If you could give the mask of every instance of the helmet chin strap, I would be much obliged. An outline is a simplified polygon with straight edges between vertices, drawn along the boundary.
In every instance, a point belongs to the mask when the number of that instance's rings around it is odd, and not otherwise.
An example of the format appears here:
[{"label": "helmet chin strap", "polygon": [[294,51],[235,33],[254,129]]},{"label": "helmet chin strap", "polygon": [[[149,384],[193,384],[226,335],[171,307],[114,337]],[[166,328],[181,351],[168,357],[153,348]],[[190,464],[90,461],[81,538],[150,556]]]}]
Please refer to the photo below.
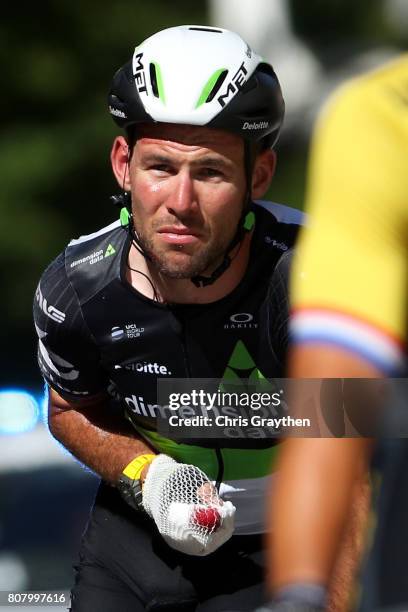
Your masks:
[{"label": "helmet chin strap", "polygon": [[191,282],[197,287],[205,287],[214,283],[229,267],[232,261],[230,254],[233,249],[242,241],[247,231],[251,230],[254,224],[254,214],[251,210],[251,205],[246,196],[246,203],[242,214],[234,237],[230,243],[225,254],[222,263],[208,276],[198,275],[190,278]]},{"label": "helmet chin strap", "polygon": [[[252,178],[252,174],[255,158],[255,150],[248,141],[244,141],[244,164],[247,188],[246,191],[243,210],[234,236],[227,248],[222,262],[209,276],[197,275],[190,278],[191,282],[197,287],[205,287],[212,284],[228,269],[231,264],[232,260],[230,253],[243,239],[246,233],[250,231],[253,227],[255,222],[255,217],[252,207],[251,190]],[[110,201],[121,209],[120,218],[122,226],[128,226],[130,235],[135,246],[140,253],[149,261],[154,263],[152,257],[145,250],[139,239],[134,227],[131,209],[131,197],[129,192],[123,191],[122,194],[111,196]]]},{"label": "helmet chin strap", "polygon": [[134,227],[131,209],[131,199],[130,192],[124,191],[120,194],[110,196],[111,203],[120,208],[120,220],[122,227],[127,227],[132,240],[136,248],[147,260],[153,262],[152,258],[148,252],[146,252],[138,236]]},{"label": "helmet chin strap", "polygon": [[255,216],[252,210],[252,200],[251,196],[252,176],[256,153],[255,149],[248,141],[244,141],[244,165],[247,187],[245,197],[243,210],[237,228],[236,232],[226,251],[222,262],[213,272],[210,276],[196,275],[189,280],[197,287],[205,287],[214,283],[229,267],[232,261],[230,254],[233,249],[242,241],[246,233],[250,231],[253,227],[255,222]]}]

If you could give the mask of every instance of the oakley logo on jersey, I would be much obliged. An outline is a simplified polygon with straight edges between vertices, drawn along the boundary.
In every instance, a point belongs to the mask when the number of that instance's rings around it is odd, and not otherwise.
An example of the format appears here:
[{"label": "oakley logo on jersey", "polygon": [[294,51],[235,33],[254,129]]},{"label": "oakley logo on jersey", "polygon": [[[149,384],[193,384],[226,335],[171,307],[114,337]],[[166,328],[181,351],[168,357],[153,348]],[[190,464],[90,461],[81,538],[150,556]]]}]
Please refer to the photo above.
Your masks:
[{"label": "oakley logo on jersey", "polygon": [[224,324],[224,329],[257,329],[259,323],[253,322],[253,315],[249,313],[237,313],[232,315],[231,315],[229,319],[230,323]]},{"label": "oakley logo on jersey", "polygon": [[248,122],[244,122],[243,126],[242,127],[243,130],[254,130],[267,129],[269,126],[269,122],[263,121],[259,122],[251,122],[253,123]]},{"label": "oakley logo on jersey", "polygon": [[142,373],[155,374],[161,376],[168,376],[172,374],[167,368],[166,366],[158,364],[157,362],[151,363],[143,361],[144,362],[136,362],[119,365],[115,365],[115,369],[124,369],[136,372]]},{"label": "oakley logo on jersey", "polygon": [[48,304],[41,291],[40,286],[38,286],[36,292],[35,296],[40,308],[44,313],[47,316],[53,320],[58,323],[63,323],[66,317],[65,313],[62,312],[53,306]]},{"label": "oakley logo on jersey", "polygon": [[111,336],[113,341],[117,341],[122,339],[126,337],[126,338],[130,339],[137,338],[141,336],[145,330],[144,327],[139,327],[134,323],[130,323],[132,324],[127,324],[123,327],[115,326],[111,328]]}]

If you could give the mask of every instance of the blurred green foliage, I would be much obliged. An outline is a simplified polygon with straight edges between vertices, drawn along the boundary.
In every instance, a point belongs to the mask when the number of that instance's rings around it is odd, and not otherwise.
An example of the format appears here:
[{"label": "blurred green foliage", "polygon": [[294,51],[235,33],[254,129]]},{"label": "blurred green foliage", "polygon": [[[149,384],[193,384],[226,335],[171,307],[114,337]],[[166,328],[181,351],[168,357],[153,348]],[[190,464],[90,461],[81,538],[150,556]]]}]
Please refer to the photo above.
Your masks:
[{"label": "blurred green foliage", "polygon": [[318,55],[320,60],[326,64],[337,60],[344,61],[347,56],[354,54],[359,50],[366,48],[389,44],[403,46],[408,42],[408,29],[403,33],[397,33],[385,17],[385,5],[388,0],[313,0],[289,0],[291,10],[293,26],[297,35],[305,39]]},{"label": "blurred green foliage", "polygon": [[[35,363],[35,342],[31,319],[32,296],[42,270],[63,248],[70,238],[91,232],[112,221],[117,214],[107,198],[117,190],[110,168],[109,153],[112,140],[117,131],[106,110],[106,96],[114,72],[129,59],[134,46],[146,37],[159,29],[182,23],[208,24],[207,3],[203,0],[194,3],[189,0],[150,0],[146,2],[131,0],[69,2],[65,0],[45,0],[41,3],[8,3],[3,6],[0,27],[0,59],[2,67],[2,127],[0,139],[0,244],[2,297],[0,301],[2,362],[0,383],[39,386],[40,380]],[[308,0],[290,0],[296,31],[315,47],[321,58],[326,55],[326,46],[340,41],[347,49],[351,41],[388,40],[390,34],[385,23],[380,23],[379,0]],[[279,160],[276,177],[268,195],[271,199],[298,206],[302,206],[307,142],[295,137],[289,143],[287,138],[278,150]]]},{"label": "blurred green foliage", "polygon": [[182,23],[208,24],[207,2],[151,0],[147,2],[120,0],[113,2],[50,0],[40,3],[8,3],[3,7],[0,28],[0,60],[2,67],[2,127],[0,141],[0,250],[1,266],[0,278],[3,295],[0,301],[2,362],[0,384],[41,385],[35,362],[35,345],[31,314],[33,294],[41,272],[72,237],[91,232],[112,221],[117,214],[107,197],[118,190],[110,172],[109,155],[112,138],[118,132],[107,112],[106,97],[114,72],[129,59],[136,44],[159,29]]}]

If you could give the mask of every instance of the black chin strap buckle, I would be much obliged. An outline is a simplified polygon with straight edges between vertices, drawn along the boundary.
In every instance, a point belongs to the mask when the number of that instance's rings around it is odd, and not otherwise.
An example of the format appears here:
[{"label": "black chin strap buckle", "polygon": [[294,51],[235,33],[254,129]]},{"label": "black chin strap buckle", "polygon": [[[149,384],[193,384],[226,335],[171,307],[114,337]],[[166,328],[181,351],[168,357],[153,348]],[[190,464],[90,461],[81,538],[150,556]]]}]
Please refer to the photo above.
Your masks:
[{"label": "black chin strap buckle", "polygon": [[203,288],[214,283],[225,271],[230,265],[231,261],[230,257],[227,255],[222,262],[211,275],[207,277],[200,275],[195,276],[190,279],[193,284],[197,287]]},{"label": "black chin strap buckle", "polygon": [[124,207],[131,211],[131,196],[130,192],[123,191],[122,193],[110,196],[110,200],[112,204],[120,209],[124,208]]}]

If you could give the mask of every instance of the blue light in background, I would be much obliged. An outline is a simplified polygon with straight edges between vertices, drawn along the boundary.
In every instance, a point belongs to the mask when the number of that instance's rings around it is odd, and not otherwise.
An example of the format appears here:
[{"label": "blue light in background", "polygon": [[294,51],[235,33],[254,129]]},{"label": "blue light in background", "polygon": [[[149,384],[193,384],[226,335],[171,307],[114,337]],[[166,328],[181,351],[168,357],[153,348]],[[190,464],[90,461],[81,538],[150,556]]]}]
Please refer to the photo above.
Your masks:
[{"label": "blue light in background", "polygon": [[38,396],[37,400],[39,407],[39,420],[48,428],[48,404],[49,394],[48,387],[45,385],[43,394]]},{"label": "blue light in background", "polygon": [[34,396],[22,390],[14,389],[0,390],[0,434],[16,434],[31,431],[37,425],[40,415],[39,405]]}]

